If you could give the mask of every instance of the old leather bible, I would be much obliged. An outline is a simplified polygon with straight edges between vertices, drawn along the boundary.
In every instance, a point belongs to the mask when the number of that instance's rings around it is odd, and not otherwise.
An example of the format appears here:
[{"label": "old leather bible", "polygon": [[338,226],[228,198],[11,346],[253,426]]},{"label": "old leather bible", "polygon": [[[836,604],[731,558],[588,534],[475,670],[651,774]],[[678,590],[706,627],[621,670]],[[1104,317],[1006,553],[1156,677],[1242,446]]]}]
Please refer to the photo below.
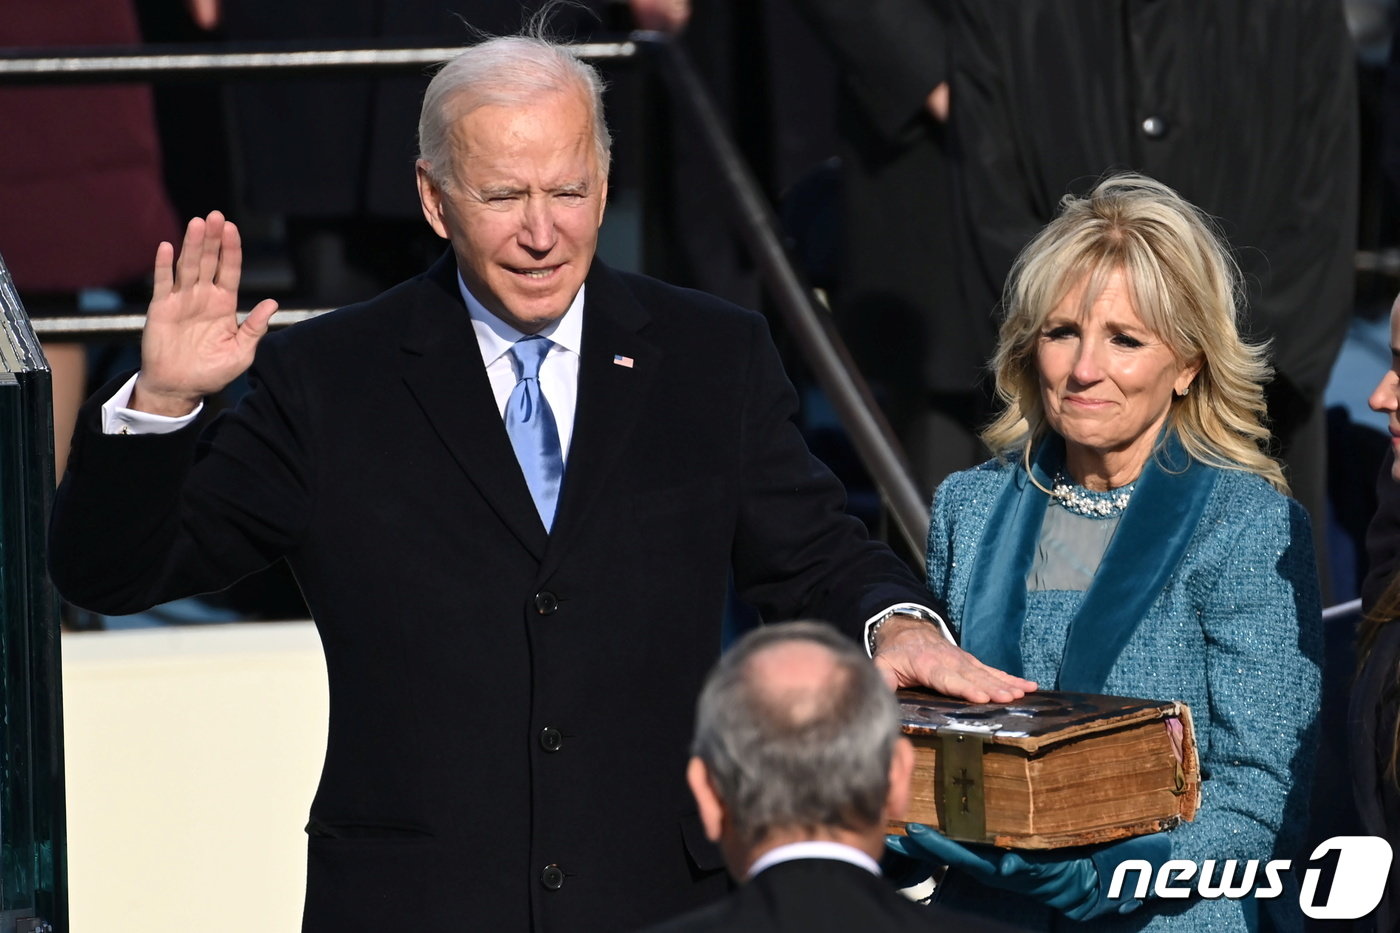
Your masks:
[{"label": "old leather bible", "polygon": [[[913,689],[899,691],[903,731],[916,748],[913,794],[907,820],[933,826],[954,839],[1025,849],[1048,849],[1105,842],[1169,828],[1194,817],[1200,801],[1199,765],[1189,708],[1183,703],[1061,692],[1036,692],[1007,705],[975,704]],[[902,833],[903,822],[890,827]]]}]

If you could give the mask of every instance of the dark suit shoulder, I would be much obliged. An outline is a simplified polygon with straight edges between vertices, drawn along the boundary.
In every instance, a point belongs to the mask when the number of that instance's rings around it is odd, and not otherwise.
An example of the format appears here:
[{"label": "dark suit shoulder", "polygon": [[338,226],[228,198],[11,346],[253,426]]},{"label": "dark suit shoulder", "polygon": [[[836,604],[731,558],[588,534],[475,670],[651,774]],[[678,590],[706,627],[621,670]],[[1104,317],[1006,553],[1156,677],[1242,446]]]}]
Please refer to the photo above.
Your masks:
[{"label": "dark suit shoulder", "polygon": [[756,312],[706,292],[671,284],[643,274],[609,270],[640,302],[649,307],[678,306],[731,316],[737,319],[750,319],[763,317]]},{"label": "dark suit shoulder", "polygon": [[313,344],[322,346],[361,341],[366,337],[377,337],[392,341],[402,332],[406,310],[427,302],[456,304],[466,317],[466,311],[457,294],[446,292],[442,284],[435,280],[431,270],[396,285],[372,298],[336,309],[271,334],[266,338],[267,342],[299,349]]},{"label": "dark suit shoulder", "polygon": [[895,891],[886,880],[847,862],[825,859],[801,859],[777,864],[751,880],[726,899],[651,929],[646,933],[705,933],[712,930],[739,933],[845,933],[852,930],[874,933],[926,933],[930,930],[944,929],[983,933],[998,933],[1002,928],[992,923],[939,908],[914,904]]},{"label": "dark suit shoulder", "polygon": [[425,346],[443,345],[448,334],[472,347],[470,318],[461,299],[455,279],[455,264],[445,261],[365,301],[348,305],[270,334],[259,345],[255,370],[265,376],[270,367],[312,375],[312,381],[331,391],[344,391],[346,384],[362,380],[387,367],[394,366],[402,345],[414,343]]},{"label": "dark suit shoulder", "polygon": [[618,271],[596,263],[588,281],[589,297],[597,296],[615,304],[621,295],[644,311],[646,331],[696,330],[722,340],[730,340],[739,335],[751,336],[757,330],[767,330],[767,322],[763,315],[708,293],[667,283],[641,274]]}]

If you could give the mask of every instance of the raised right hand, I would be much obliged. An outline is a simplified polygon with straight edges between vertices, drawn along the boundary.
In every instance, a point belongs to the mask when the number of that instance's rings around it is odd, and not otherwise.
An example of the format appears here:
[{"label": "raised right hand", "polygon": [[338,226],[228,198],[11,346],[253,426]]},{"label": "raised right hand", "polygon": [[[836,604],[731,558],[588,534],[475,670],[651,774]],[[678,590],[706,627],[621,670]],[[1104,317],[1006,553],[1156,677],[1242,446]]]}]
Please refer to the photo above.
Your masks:
[{"label": "raised right hand", "polygon": [[251,365],[258,340],[267,332],[269,319],[278,307],[270,298],[258,303],[240,326],[236,315],[237,294],[242,262],[241,241],[236,226],[215,210],[205,219],[193,218],[188,225],[177,262],[172,244],[163,241],[157,249],[154,272],[154,286],[142,338],[141,368],[129,405],[136,410],[176,417],[191,413],[205,396],[219,392]]}]

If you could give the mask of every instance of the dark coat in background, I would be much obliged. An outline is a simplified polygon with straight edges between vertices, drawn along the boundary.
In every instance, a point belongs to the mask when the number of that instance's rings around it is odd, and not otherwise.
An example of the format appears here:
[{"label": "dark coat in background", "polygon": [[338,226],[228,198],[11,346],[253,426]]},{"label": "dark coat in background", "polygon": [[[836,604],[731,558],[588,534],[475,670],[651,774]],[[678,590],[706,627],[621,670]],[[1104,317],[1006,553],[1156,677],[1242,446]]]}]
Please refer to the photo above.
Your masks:
[{"label": "dark coat in background", "polygon": [[[1380,630],[1369,655],[1362,664],[1351,687],[1347,729],[1349,757],[1346,763],[1354,794],[1360,833],[1384,837],[1394,846],[1400,841],[1400,789],[1392,763],[1400,717],[1400,683],[1396,680],[1400,665],[1400,625],[1393,619]],[[1385,893],[1375,912],[1356,922],[1355,929],[1385,933],[1395,930],[1400,920],[1400,869],[1393,861]]]},{"label": "dark coat in background", "polygon": [[[232,85],[231,97],[244,205],[262,212],[320,218],[373,217],[419,221],[421,214],[414,178],[418,116],[431,68],[420,74],[379,77],[361,75],[308,78],[282,76]],[[485,36],[517,34],[536,3],[517,0],[302,0],[293,4],[274,0],[241,0],[225,4],[224,32],[229,41],[286,44],[297,49],[329,42],[344,47],[465,47]],[[560,36],[583,35],[598,27],[602,1],[563,7],[551,20]]]},{"label": "dark coat in background", "polygon": [[[1382,626],[1349,687],[1347,730],[1349,760],[1347,764],[1362,834],[1382,836],[1395,845],[1400,841],[1400,790],[1392,764],[1400,715],[1400,625],[1393,619]],[[1370,566],[1362,588],[1362,611],[1368,614],[1376,610],[1400,563],[1400,485],[1392,477],[1393,453],[1387,453],[1376,482],[1377,511],[1367,531],[1366,548]],[[1400,867],[1393,863],[1386,893],[1375,912],[1357,924],[1360,930],[1391,931],[1400,920]]]},{"label": "dark coat in background", "polygon": [[[863,293],[895,292],[901,306],[919,310],[925,386],[938,392],[970,386],[995,346],[992,315],[1014,256],[1050,218],[1065,193],[1082,194],[1108,171],[1133,170],[1158,178],[1219,220],[1245,275],[1248,335],[1271,341],[1278,378],[1268,393],[1273,424],[1299,482],[1316,524],[1321,527],[1321,395],[1351,311],[1357,196],[1357,122],[1353,52],[1337,0],[1217,0],[1212,3],[1079,0],[876,0],[856,5],[839,0],[799,0],[846,73],[852,161],[845,177],[850,229],[847,266],[876,272],[842,283],[846,304],[859,303]],[[931,89],[945,79],[952,86],[949,124],[939,127],[922,107]],[[1288,445],[1307,426],[1315,433],[1296,451]]]},{"label": "dark coat in background", "polygon": [[50,569],[62,593],[80,605],[117,613],[225,585],[283,555],[294,570],[323,640],[329,677],[330,719],[326,763],[311,813],[305,930],[325,933],[390,930],[615,931],[651,923],[703,903],[728,889],[717,851],[706,841],[683,777],[695,697],[718,649],[730,567],[739,592],[769,619],[826,618],[857,637],[866,618],[897,602],[931,600],[907,568],[844,513],[840,483],[808,453],[791,419],[797,405],[761,317],[715,299],[595,265],[588,276],[575,427],[554,530],[545,534],[507,438],[448,256],[430,271],[371,301],[269,336],[259,348],[250,395],[206,431],[135,437],[101,435],[97,409],[112,385],[88,403],[54,512]]}]

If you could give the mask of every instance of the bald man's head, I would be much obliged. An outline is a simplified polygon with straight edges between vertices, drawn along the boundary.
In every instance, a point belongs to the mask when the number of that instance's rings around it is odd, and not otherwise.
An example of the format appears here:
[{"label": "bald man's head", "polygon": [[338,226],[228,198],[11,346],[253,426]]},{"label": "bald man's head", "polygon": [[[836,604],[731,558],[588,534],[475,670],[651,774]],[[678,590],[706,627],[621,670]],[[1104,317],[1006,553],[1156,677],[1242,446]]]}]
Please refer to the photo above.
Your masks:
[{"label": "bald man's head", "polygon": [[732,831],[743,846],[753,847],[774,831],[800,830],[817,834],[826,828],[862,832],[882,825],[890,784],[890,762],[899,733],[897,704],[871,662],[850,641],[825,624],[798,622],[757,628],[733,647],[710,674],[700,698],[692,753],[704,764],[710,785],[725,806]]}]

